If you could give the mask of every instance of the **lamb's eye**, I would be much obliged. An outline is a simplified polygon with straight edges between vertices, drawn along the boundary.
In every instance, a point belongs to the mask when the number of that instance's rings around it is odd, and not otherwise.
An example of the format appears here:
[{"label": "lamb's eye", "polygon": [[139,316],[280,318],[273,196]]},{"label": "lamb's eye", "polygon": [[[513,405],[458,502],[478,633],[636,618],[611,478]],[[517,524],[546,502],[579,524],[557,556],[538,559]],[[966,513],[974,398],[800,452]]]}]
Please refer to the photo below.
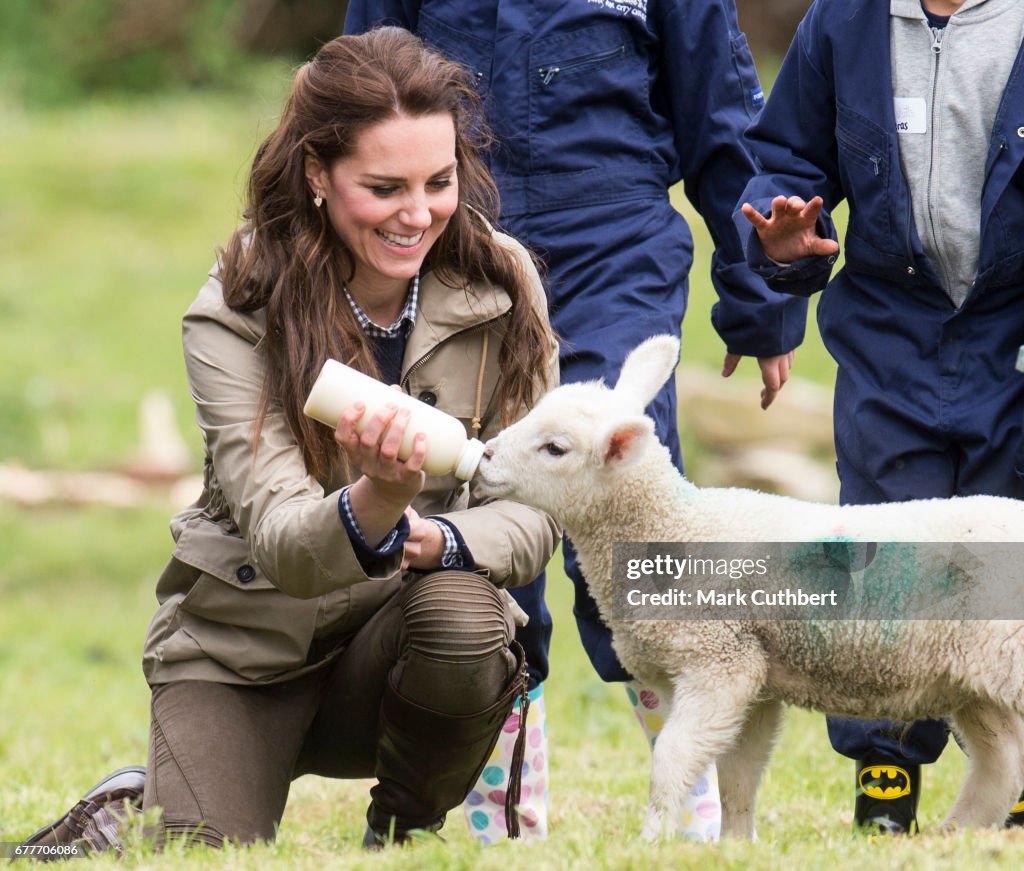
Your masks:
[{"label": "lamb's eye", "polygon": [[548,442],[543,445],[542,449],[552,456],[556,457],[560,457],[566,454],[567,450],[563,447],[553,442]]}]

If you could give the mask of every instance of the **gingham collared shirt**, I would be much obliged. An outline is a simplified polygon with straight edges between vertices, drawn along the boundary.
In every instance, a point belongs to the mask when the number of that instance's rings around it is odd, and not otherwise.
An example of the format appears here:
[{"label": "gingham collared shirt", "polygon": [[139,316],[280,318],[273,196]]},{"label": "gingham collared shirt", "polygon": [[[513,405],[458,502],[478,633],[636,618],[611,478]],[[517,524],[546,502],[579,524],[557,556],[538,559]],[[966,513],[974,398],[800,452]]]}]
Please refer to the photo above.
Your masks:
[{"label": "gingham collared shirt", "polygon": [[412,281],[405,305],[394,322],[389,327],[382,327],[372,321],[351,295],[347,287],[343,288],[345,296],[360,326],[367,335],[377,338],[395,338],[404,332],[404,336],[408,336],[416,322],[420,277],[418,272]]},{"label": "gingham collared shirt", "polygon": [[[339,511],[344,525],[356,547],[357,555],[368,561],[387,557],[401,548],[409,533],[409,521],[403,516],[398,523],[376,547],[371,546],[367,541],[351,508],[349,487],[343,488],[339,501]],[[418,272],[413,279],[405,305],[396,320],[389,327],[382,327],[371,320],[345,287],[345,296],[362,330],[370,337],[388,339],[407,338],[415,324],[419,290],[420,277]],[[427,517],[441,529],[445,543],[441,561],[444,568],[458,568],[465,566],[464,545],[449,522],[436,518]]]}]

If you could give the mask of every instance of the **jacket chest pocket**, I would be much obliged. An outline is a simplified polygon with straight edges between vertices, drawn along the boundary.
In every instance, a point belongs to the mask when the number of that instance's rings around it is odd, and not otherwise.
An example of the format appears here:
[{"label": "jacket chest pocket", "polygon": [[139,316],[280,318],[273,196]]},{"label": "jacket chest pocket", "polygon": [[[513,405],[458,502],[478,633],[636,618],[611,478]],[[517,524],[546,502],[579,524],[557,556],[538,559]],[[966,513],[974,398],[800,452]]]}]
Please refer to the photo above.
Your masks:
[{"label": "jacket chest pocket", "polygon": [[568,33],[562,33],[534,42],[529,55],[529,112],[531,169],[536,172],[561,172],[589,168],[632,148],[636,149],[636,158],[644,162],[650,159],[645,152],[641,121],[649,104],[649,85],[646,62],[637,52],[629,23],[605,21]]},{"label": "jacket chest pocket", "polygon": [[892,168],[889,147],[889,138],[883,128],[839,103],[837,111],[836,132],[838,168],[842,187],[849,204],[850,218],[849,232],[880,250],[895,254],[901,252],[905,246],[894,238],[894,226],[889,198],[890,179]]}]

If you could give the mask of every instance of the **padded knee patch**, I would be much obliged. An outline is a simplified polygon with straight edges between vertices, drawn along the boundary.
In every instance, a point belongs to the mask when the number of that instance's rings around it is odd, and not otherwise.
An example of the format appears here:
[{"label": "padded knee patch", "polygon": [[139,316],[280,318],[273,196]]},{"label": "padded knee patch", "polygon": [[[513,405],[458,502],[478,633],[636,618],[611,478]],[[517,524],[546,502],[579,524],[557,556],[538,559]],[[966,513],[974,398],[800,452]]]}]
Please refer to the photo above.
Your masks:
[{"label": "padded knee patch", "polygon": [[446,662],[476,662],[507,648],[514,633],[514,626],[503,596],[487,579],[469,572],[445,571],[429,575],[417,582],[407,598],[403,609],[411,651],[434,660]]}]

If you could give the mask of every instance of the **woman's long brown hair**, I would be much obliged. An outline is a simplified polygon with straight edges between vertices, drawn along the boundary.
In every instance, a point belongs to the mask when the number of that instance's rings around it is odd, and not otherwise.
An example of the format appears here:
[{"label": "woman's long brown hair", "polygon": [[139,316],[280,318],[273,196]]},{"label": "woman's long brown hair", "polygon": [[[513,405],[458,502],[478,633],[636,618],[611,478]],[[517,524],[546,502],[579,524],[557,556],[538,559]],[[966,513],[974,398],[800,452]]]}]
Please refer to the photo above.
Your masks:
[{"label": "woman's long brown hair", "polygon": [[341,457],[331,430],[303,416],[302,404],[325,359],[337,358],[371,375],[379,374],[372,351],[341,290],[356,268],[353,256],[333,229],[324,209],[315,207],[305,174],[305,155],[312,154],[327,168],[353,152],[360,134],[371,126],[399,116],[417,117],[448,113],[455,124],[459,205],[425,262],[454,293],[464,293],[468,284],[484,280],[505,289],[513,302],[499,357],[501,376],[497,395],[502,422],[508,422],[522,406],[532,404],[541,390],[551,341],[550,327],[532,305],[527,275],[516,255],[496,240],[474,210],[492,221],[497,209],[497,190],[479,154],[488,141],[479,99],[462,68],[425,47],[417,37],[401,28],[381,28],[365,34],[335,38],[299,69],[279,124],[257,151],[249,178],[244,221],[221,253],[220,270],[226,304],[240,311],[266,310],[265,380],[254,432],[254,446],[270,408],[279,402],[311,473],[319,478],[337,469]]}]

